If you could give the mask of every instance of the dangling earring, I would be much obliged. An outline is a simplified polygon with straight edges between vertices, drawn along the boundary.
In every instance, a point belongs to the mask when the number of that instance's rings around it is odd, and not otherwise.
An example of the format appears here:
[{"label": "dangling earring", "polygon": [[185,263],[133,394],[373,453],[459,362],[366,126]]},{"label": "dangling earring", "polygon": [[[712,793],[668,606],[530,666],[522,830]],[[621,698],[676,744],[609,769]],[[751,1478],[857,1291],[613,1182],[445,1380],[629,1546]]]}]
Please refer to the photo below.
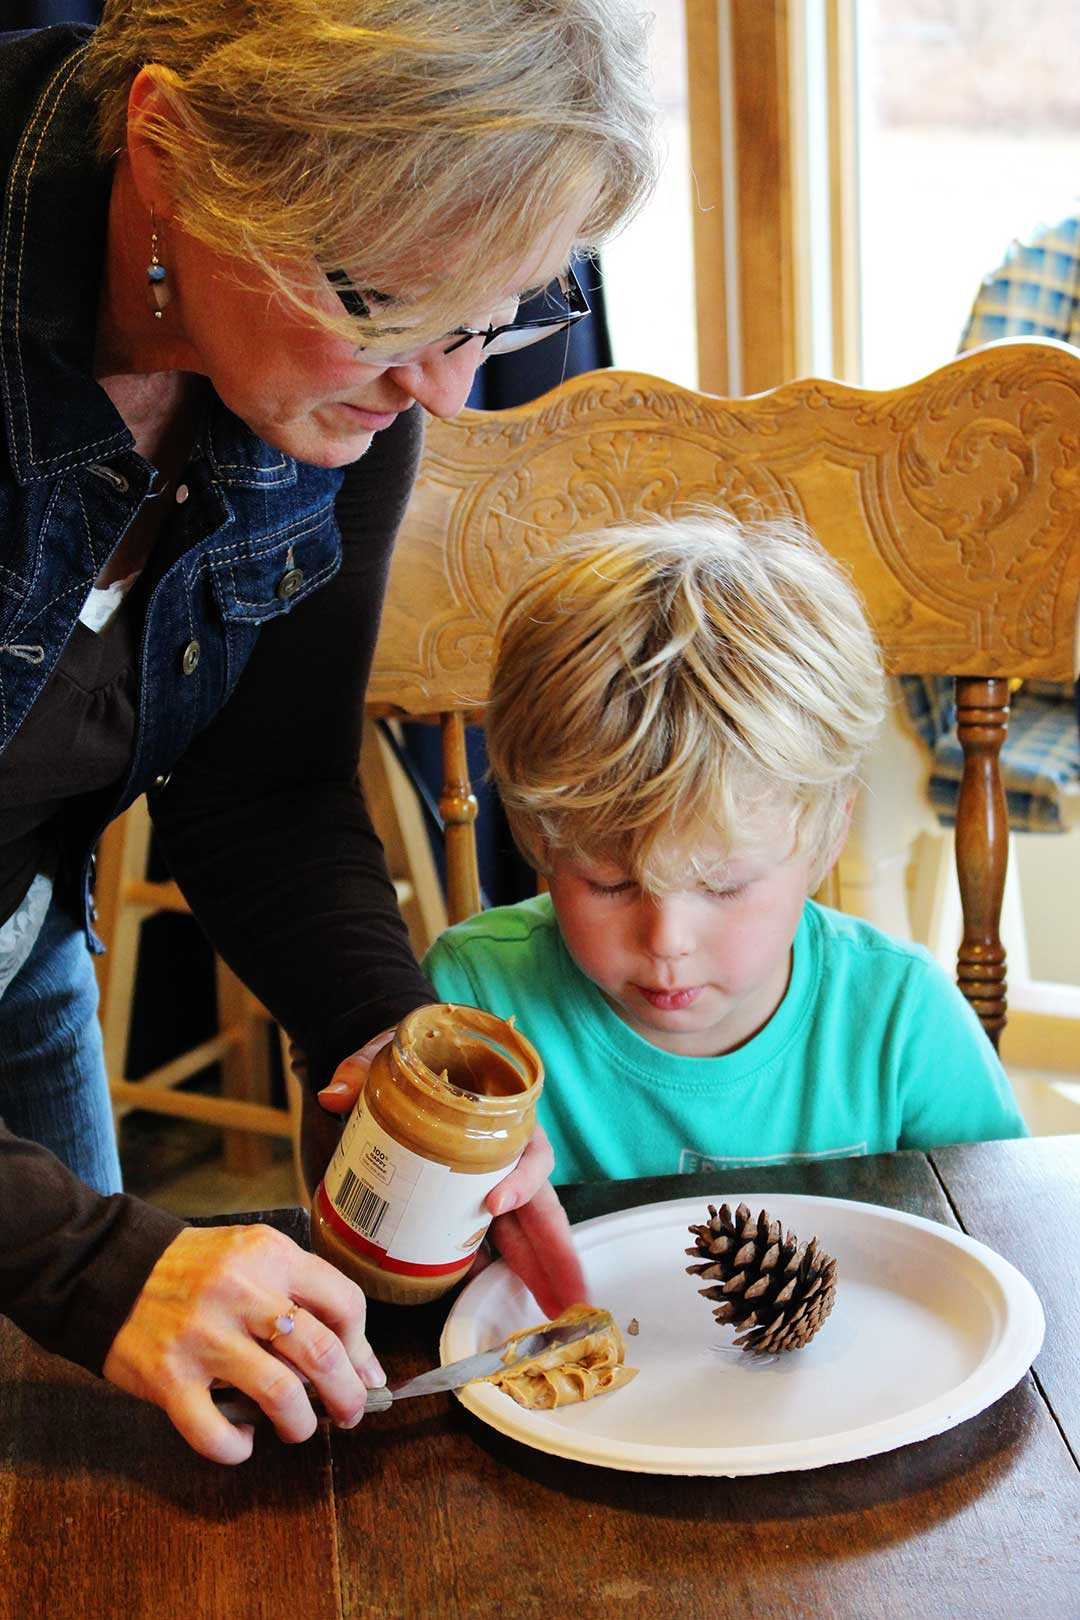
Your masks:
[{"label": "dangling earring", "polygon": [[160,261],[158,254],[158,234],[156,228],[156,217],[151,209],[151,259],[146,272],[148,305],[155,318],[161,320],[164,309],[172,299],[172,289],[167,283],[167,269]]}]

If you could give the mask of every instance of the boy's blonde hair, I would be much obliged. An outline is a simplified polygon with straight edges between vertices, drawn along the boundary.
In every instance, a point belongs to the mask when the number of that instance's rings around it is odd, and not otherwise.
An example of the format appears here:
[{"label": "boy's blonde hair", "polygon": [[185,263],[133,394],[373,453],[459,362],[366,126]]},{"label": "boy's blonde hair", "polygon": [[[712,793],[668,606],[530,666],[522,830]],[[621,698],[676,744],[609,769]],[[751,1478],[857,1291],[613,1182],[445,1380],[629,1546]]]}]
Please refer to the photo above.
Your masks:
[{"label": "boy's blonde hair", "polygon": [[[706,872],[694,858],[694,842],[740,851],[790,829],[793,851],[810,857],[816,887],[843,833],[860,762],[884,715],[884,680],[880,656],[857,595],[841,569],[812,537],[793,523],[741,523],[716,511],[685,518],[611,529],[580,539],[548,558],[507,603],[499,628],[487,733],[492,772],[519,847],[541,872],[559,855],[610,860],[652,891]],[[678,874],[659,868],[654,849],[673,841],[688,859]]]},{"label": "boy's blonde hair", "polygon": [[[100,155],[107,160],[126,145],[128,91],[138,70],[147,65],[165,101],[167,116],[148,118],[146,127],[169,163],[180,225],[212,248],[257,266],[297,309],[360,343],[380,341],[394,348],[433,340],[464,320],[482,315],[489,298],[506,291],[507,257],[537,242],[549,225],[580,200],[585,212],[575,249],[593,250],[635,211],[654,182],[653,108],[646,75],[644,22],[625,0],[297,0],[108,0],[82,69],[98,103]],[[326,310],[326,271],[345,271],[344,288],[410,293],[405,329]],[[451,264],[440,261],[439,249],[453,248]]]}]

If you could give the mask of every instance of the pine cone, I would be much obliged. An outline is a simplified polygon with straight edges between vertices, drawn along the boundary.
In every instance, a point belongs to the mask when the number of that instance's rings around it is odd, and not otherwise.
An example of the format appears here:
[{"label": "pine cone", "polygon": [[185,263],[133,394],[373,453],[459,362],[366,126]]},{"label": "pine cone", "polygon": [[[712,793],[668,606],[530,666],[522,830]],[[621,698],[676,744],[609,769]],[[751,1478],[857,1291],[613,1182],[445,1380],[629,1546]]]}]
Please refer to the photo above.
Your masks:
[{"label": "pine cone", "polygon": [[733,1342],[751,1352],[768,1353],[797,1349],[810,1341],[832,1309],[835,1297],[837,1261],[817,1248],[817,1237],[802,1246],[790,1231],[782,1240],[781,1225],[762,1210],[755,1222],[747,1205],[739,1204],[734,1216],[726,1203],[718,1210],[710,1203],[708,1224],[688,1227],[697,1244],[685,1252],[703,1262],[686,1268],[689,1274],[716,1280],[716,1285],[699,1291],[708,1299],[721,1301],[713,1312],[718,1322],[749,1330]]}]

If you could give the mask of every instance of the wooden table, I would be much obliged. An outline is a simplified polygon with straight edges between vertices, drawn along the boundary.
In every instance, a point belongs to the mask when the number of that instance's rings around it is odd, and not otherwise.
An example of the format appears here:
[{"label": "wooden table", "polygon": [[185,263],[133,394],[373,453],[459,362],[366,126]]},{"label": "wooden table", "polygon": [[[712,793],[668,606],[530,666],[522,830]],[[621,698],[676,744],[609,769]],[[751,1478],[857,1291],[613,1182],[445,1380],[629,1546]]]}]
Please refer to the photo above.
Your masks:
[{"label": "wooden table", "polygon": [[[775,1168],[752,1178],[764,1189],[866,1199],[960,1226],[1019,1264],[1040,1292],[1048,1318],[1047,1341],[1032,1373],[984,1414],[933,1440],[852,1464],[774,1476],[693,1479],[620,1473],[544,1456],[493,1433],[447,1396],[410,1402],[348,1434],[325,1429],[303,1447],[284,1447],[264,1432],[252,1461],[235,1471],[210,1465],[189,1452],[161,1415],[39,1352],[9,1324],[0,1323],[0,1615],[5,1620],[341,1620],[456,1620],[460,1617],[716,1620],[1075,1620],[1080,1614],[1080,1338],[1080,1135]],[[660,1198],[720,1194],[746,1185],[746,1171],[569,1188],[564,1195],[573,1220]],[[372,1337],[394,1379],[431,1365],[446,1305],[410,1312],[373,1308]]]}]

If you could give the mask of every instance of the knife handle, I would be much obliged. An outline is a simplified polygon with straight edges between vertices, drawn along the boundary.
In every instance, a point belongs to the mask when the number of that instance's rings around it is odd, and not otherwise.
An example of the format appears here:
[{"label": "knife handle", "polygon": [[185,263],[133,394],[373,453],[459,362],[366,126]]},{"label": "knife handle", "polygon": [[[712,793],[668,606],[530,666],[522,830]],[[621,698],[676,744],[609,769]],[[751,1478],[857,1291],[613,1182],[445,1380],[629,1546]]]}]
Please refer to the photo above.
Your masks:
[{"label": "knife handle", "polygon": [[[211,1397],[217,1410],[233,1424],[248,1424],[269,1421],[266,1415],[253,1399],[234,1388],[220,1387],[211,1390]],[[383,1412],[389,1409],[393,1403],[393,1395],[387,1386],[368,1390],[364,1415]],[[310,1402],[317,1416],[325,1416],[325,1409],[319,1396],[309,1386],[308,1393]]]}]

